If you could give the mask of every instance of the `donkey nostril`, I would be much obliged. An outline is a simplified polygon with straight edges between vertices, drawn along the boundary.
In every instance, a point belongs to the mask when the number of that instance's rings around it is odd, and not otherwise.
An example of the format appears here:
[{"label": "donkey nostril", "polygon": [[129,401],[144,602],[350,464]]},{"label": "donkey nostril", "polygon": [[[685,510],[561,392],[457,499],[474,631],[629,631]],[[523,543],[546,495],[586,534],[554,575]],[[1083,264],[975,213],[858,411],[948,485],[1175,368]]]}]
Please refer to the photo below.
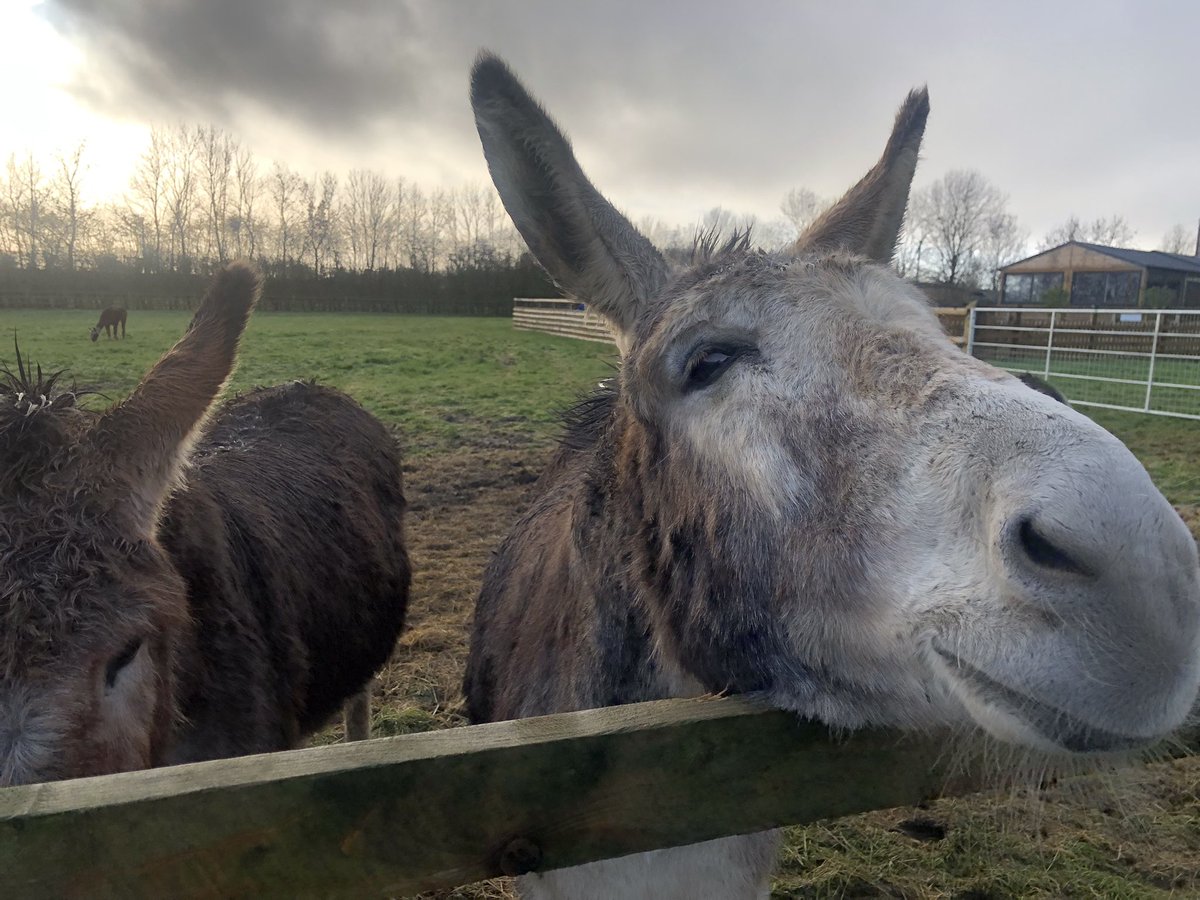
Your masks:
[{"label": "donkey nostril", "polygon": [[1030,518],[1021,518],[1018,528],[1018,540],[1025,555],[1037,565],[1045,568],[1082,575],[1090,575],[1091,573],[1037,530]]}]

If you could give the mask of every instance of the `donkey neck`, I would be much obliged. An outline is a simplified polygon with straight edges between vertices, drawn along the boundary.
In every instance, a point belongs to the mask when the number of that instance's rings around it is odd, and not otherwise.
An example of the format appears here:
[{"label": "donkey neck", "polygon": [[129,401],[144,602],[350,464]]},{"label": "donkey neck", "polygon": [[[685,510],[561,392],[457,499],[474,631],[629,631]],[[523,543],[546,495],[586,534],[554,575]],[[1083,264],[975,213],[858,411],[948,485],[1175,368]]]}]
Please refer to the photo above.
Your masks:
[{"label": "donkey neck", "polygon": [[646,509],[642,479],[628,477],[630,427],[617,416],[604,442],[594,448],[573,503],[571,537],[574,551],[593,578],[594,589],[588,603],[577,611],[590,619],[598,650],[598,679],[611,695],[603,701],[608,705],[699,694],[702,686],[679,666],[674,655],[667,652],[659,629],[650,592],[658,590],[652,560],[660,537],[654,514]]},{"label": "donkey neck", "polygon": [[747,516],[738,516],[744,526],[734,535],[724,526],[729,510],[728,486],[707,485],[702,474],[657,430],[640,422],[620,396],[609,395],[604,403],[590,399],[591,446],[581,445],[578,426],[570,434],[560,457],[570,466],[570,454],[579,453],[581,476],[575,481],[571,506],[571,554],[590,581],[587,601],[571,609],[597,635],[599,680],[612,692],[607,704],[722,691],[742,692],[768,690],[773,686],[762,678],[764,659],[781,655],[783,635],[776,629],[748,628],[741,607],[746,602],[773,596],[778,589],[773,568],[762,557],[770,542]]}]

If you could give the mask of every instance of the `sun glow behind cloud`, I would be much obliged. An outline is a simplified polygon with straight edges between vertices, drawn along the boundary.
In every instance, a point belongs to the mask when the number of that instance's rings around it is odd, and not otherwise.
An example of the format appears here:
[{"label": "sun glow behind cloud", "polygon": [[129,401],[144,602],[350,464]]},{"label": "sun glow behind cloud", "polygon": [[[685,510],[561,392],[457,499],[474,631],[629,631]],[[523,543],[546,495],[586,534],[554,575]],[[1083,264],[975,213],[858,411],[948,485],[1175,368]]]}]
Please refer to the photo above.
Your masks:
[{"label": "sun glow behind cloud", "polygon": [[6,165],[8,152],[22,158],[28,151],[40,164],[44,177],[49,179],[57,165],[56,154],[71,152],[80,143],[85,141],[83,190],[85,202],[105,201],[120,196],[128,185],[130,174],[148,140],[147,126],[99,116],[82,106],[65,87],[83,64],[81,53],[42,16],[42,3],[31,0],[6,0],[0,4],[0,33],[5,39],[4,53],[0,53],[0,83],[4,84],[6,132],[2,148]]}]

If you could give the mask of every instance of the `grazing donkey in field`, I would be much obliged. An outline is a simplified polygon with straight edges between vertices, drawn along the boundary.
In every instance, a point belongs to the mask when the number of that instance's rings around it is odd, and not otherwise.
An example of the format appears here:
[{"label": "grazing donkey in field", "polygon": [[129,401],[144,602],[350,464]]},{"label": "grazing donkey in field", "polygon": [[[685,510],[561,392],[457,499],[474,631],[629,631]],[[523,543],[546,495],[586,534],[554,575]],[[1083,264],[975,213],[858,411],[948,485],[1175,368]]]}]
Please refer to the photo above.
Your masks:
[{"label": "grazing donkey in field", "polygon": [[[898,238],[929,105],[924,90],[908,95],[880,162],[784,254],[753,253],[742,239],[684,272],[671,272],[657,251],[588,182],[561,133],[500,60],[484,56],[472,72],[472,101],[485,155],[504,204],[536,257],[562,287],[610,319],[624,350],[619,378],[578,410],[528,509],[489,565],[478,602],[464,687],[471,720],[484,722],[708,692],[757,692],[777,706],[836,725],[973,726],[1005,742],[1052,753],[1085,754],[1140,748],[1165,736],[1183,721],[1200,687],[1200,572],[1195,541],[1127,448],[1087,418],[954,347],[919,293],[887,269]],[[526,896],[584,898],[751,897],[765,894],[778,835],[764,832],[523,877]]]},{"label": "grazing donkey in field", "polygon": [[260,287],[256,274],[237,264],[219,274],[183,338],[150,371],[127,399],[102,415],[84,410],[50,378],[21,365],[0,388],[0,786],[290,748],[325,722],[388,659],[404,618],[410,575],[403,534],[404,500],[397,447],[385,427],[346,396],[326,388],[298,383],[255,391],[226,403],[205,423],[234,365],[237,346]]},{"label": "grazing donkey in field", "polygon": [[109,339],[117,337],[117,330],[120,329],[120,337],[124,339],[127,316],[127,311],[120,308],[110,307],[103,310],[96,325],[91,329],[90,338],[92,342],[96,342],[102,328]]}]

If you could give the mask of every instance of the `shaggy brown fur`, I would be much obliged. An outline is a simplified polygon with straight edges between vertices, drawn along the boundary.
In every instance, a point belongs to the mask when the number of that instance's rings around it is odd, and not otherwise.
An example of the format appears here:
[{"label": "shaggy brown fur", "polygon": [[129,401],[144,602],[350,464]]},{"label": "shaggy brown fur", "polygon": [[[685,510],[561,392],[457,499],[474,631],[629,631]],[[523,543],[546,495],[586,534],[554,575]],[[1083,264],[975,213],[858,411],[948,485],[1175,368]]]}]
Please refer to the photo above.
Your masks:
[{"label": "shaggy brown fur", "polygon": [[238,341],[258,292],[258,278],[242,265],[220,274],[185,335],[124,402],[101,416],[81,408],[54,381],[21,365],[0,392],[0,784],[23,783],[287,748],[322,725],[386,660],[403,623],[410,575],[403,534],[404,500],[397,447],[383,426],[342,393],[304,383],[261,389],[227,403],[201,432],[210,407],[234,365]]},{"label": "shaggy brown fur", "polygon": [[102,328],[107,337],[111,339],[117,336],[118,326],[120,330],[120,337],[124,339],[127,316],[127,310],[110,306],[102,311],[97,323],[90,332],[90,338],[92,342],[97,341]]}]

